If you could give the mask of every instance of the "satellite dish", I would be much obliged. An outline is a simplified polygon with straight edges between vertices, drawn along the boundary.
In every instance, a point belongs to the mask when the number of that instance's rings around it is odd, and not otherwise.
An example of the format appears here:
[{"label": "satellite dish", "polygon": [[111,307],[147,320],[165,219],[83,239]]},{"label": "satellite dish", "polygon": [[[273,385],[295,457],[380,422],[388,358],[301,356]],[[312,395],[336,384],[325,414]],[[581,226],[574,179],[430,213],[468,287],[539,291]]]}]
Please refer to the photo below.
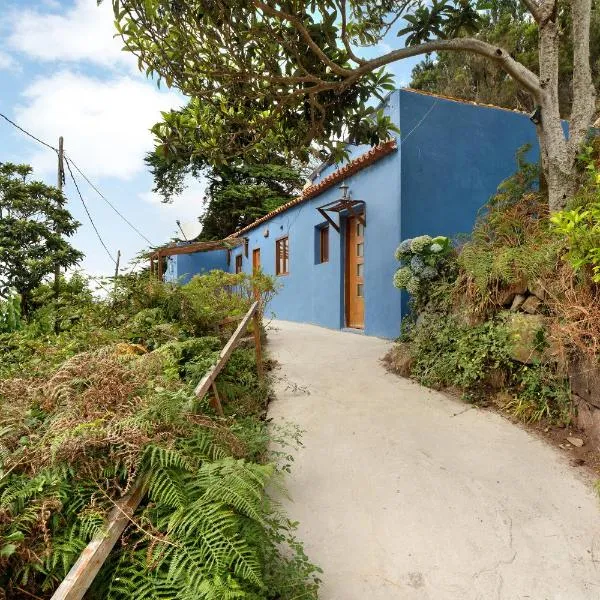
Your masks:
[{"label": "satellite dish", "polygon": [[196,220],[192,221],[182,222],[180,225],[184,235],[187,240],[192,240],[196,238],[200,234],[202,230],[202,225]]}]

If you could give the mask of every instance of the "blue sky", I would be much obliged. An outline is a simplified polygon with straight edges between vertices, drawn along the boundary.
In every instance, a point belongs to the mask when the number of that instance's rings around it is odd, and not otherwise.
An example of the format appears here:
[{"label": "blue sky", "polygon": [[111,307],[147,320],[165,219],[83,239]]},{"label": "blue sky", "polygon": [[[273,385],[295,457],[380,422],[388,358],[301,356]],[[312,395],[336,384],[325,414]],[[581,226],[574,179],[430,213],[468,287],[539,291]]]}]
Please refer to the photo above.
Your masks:
[{"label": "blue sky", "polygon": [[[176,219],[192,224],[202,211],[204,181],[190,181],[187,190],[170,205],[163,205],[152,192],[152,179],[145,167],[143,157],[152,147],[152,137],[148,129],[160,118],[160,111],[181,106],[185,99],[175,90],[157,89],[155,84],[138,72],[135,57],[120,51],[121,44],[113,36],[111,1],[107,0],[98,8],[95,0],[1,0],[0,31],[0,111],[40,138],[56,146],[60,135],[65,137],[65,151],[118,209],[154,244],[165,243],[176,231]],[[96,225],[113,256],[120,250],[125,264],[148,245],[82,180],[80,188]],[[36,178],[56,185],[56,154],[24,136],[0,118],[0,161],[32,164]],[[82,267],[93,276],[113,273],[114,265],[97,239],[67,173],[66,195],[69,199],[69,209],[82,224],[72,243],[86,254]],[[409,81],[414,59],[392,66],[399,86]],[[379,54],[399,45],[397,38],[391,35],[378,48],[370,49],[366,55]]]}]

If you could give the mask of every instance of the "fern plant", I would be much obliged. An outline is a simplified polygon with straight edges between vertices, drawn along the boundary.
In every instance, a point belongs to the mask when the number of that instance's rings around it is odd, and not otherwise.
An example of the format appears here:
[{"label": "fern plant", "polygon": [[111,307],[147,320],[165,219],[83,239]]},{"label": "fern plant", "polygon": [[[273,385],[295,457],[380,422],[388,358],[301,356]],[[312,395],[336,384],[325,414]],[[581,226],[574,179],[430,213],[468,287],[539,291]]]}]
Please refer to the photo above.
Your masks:
[{"label": "fern plant", "polygon": [[18,331],[0,333],[9,356],[0,367],[0,598],[50,597],[88,542],[105,528],[106,516],[140,476],[147,484],[147,493],[86,597],[96,600],[131,598],[198,600],[317,598],[318,570],[309,561],[294,534],[295,525],[282,515],[265,490],[279,486],[279,468],[269,463],[270,434],[262,420],[269,386],[257,379],[253,353],[238,348],[217,382],[230,418],[213,420],[207,400],[194,397],[193,387],[215,360],[224,342],[217,336],[192,337],[216,331],[219,319],[246,311],[253,297],[235,298],[227,288],[234,280],[213,277],[198,278],[187,290],[154,282],[135,274],[120,284],[109,306],[87,306],[80,319],[58,335],[35,315]]},{"label": "fern plant", "polygon": [[[142,461],[143,470],[148,473],[148,502],[139,517],[144,529],[130,532],[136,542],[121,551],[121,556],[113,570],[106,569],[99,586],[108,586],[107,599],[114,600],[137,598],[209,599],[246,598],[315,598],[318,582],[315,571],[289,534],[290,524],[277,511],[265,493],[265,487],[277,476],[273,465],[262,465],[228,457],[209,460],[217,448],[211,446],[199,454],[197,443],[186,440],[171,448],[148,446]],[[292,559],[283,557],[279,544],[287,542],[288,547],[294,547]],[[300,568],[289,569],[293,559]],[[278,577],[285,571],[286,578]]]}]

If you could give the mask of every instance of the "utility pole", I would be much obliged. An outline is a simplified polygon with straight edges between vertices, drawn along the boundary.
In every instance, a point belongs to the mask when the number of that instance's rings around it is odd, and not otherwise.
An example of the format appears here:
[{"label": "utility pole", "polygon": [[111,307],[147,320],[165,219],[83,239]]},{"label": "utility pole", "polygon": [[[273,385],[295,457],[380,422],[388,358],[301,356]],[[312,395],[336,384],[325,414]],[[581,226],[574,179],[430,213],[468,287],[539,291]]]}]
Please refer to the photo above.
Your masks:
[{"label": "utility pole", "polygon": [[[62,136],[59,137],[58,156],[57,188],[62,192],[65,179],[64,170],[64,146],[63,148],[64,141]],[[54,296],[56,303],[56,310],[58,310],[58,301],[60,290],[60,265],[56,261],[54,273]],[[59,333],[59,328],[58,313],[55,319],[55,332]]]},{"label": "utility pole", "polygon": [[121,255],[121,251],[119,249],[117,252],[116,264],[114,278],[114,288],[113,294],[116,294],[117,284],[117,280],[119,273],[119,268]]}]

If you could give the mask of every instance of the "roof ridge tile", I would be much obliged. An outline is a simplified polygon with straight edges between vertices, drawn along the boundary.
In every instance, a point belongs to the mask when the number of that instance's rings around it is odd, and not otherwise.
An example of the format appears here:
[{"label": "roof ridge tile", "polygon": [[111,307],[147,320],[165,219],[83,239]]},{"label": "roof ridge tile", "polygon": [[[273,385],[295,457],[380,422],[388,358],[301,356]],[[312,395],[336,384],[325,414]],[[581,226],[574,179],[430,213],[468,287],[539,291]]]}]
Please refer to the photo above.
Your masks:
[{"label": "roof ridge tile", "polygon": [[284,204],[260,218],[230,235],[227,239],[237,237],[244,233],[269,220],[274,216],[283,212],[301,203],[309,200],[319,195],[337,183],[363,169],[397,149],[397,144],[396,139],[391,139],[375,146],[330,174],[318,183],[310,186],[304,190],[301,195]]}]

